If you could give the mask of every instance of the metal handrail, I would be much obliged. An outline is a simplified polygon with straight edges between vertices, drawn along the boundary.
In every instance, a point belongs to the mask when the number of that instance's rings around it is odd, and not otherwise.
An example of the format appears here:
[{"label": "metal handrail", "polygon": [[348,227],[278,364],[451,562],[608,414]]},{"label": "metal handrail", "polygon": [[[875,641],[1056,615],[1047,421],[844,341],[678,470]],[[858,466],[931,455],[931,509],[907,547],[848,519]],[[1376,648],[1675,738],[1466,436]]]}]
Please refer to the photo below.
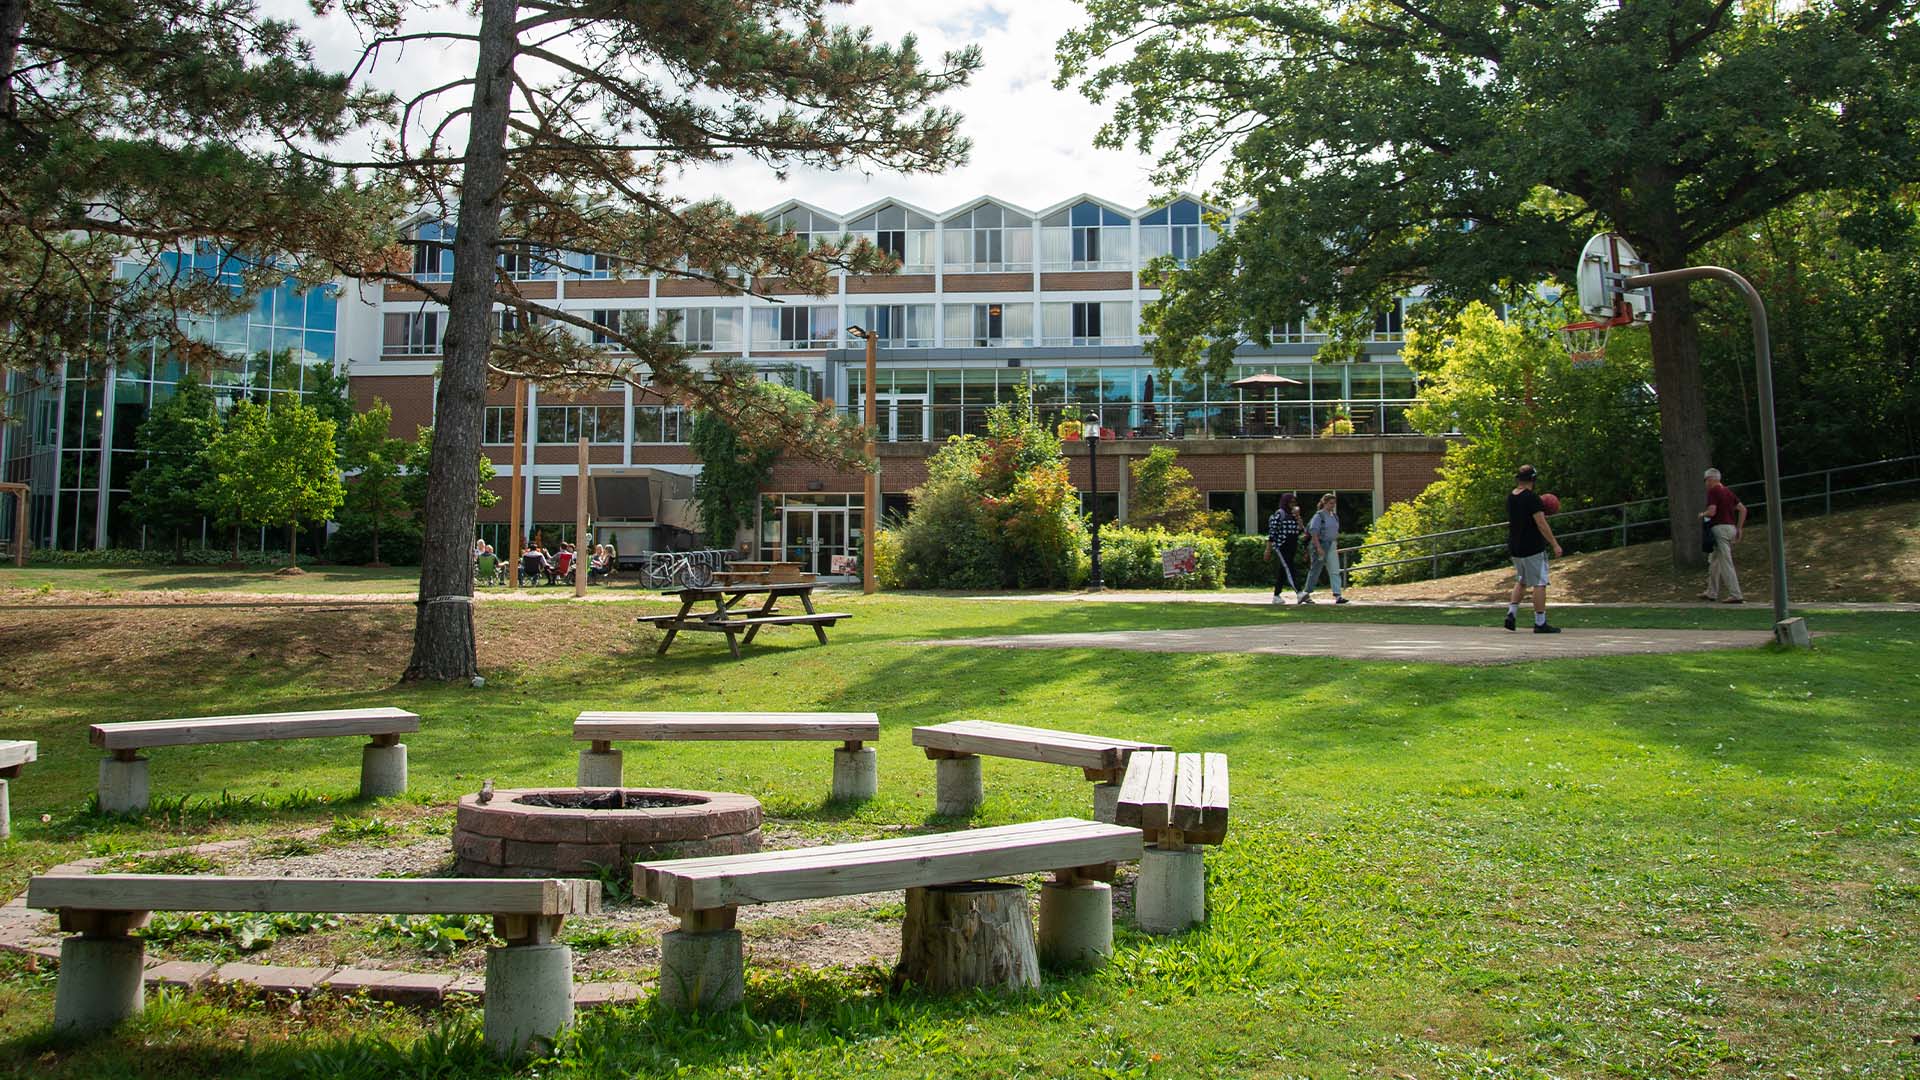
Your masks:
[{"label": "metal handrail", "polygon": [[[1821,514],[1831,514],[1833,497],[1920,482],[1920,474],[1895,480],[1835,488],[1833,480],[1835,474],[1900,464],[1920,464],[1920,455],[1908,455],[1782,476],[1781,482],[1817,477],[1824,478],[1823,491],[1780,498],[1782,505],[1818,499],[1825,501]],[[1667,527],[1666,516],[1649,514],[1635,519],[1630,511],[1668,502],[1667,495],[1651,498],[1564,511],[1562,517],[1617,511],[1620,521],[1602,526],[1565,532],[1555,529],[1556,538],[1564,541],[1590,535],[1619,534],[1621,546],[1626,546],[1633,528]],[[1343,568],[1346,573],[1420,563],[1430,563],[1435,577],[1439,576],[1440,560],[1505,550],[1505,541],[1498,543],[1460,548],[1374,562],[1356,563]],[[1382,548],[1394,548],[1507,527],[1506,521],[1483,524],[1338,549],[1343,554]],[[1762,486],[1759,480],[1726,486],[1735,490]],[[1765,509],[1765,500],[1749,503],[1752,509]]]}]

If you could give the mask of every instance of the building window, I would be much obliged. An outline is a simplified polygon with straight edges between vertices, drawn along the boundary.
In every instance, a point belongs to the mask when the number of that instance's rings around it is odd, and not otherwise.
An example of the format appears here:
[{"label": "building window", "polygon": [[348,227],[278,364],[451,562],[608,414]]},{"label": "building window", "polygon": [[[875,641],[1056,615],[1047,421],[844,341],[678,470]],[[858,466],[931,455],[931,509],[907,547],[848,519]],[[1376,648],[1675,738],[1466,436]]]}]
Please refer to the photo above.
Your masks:
[{"label": "building window", "polygon": [[1042,268],[1053,270],[1131,269],[1133,265],[1130,222],[1125,216],[1090,201],[1083,202],[1042,219]]},{"label": "building window", "polygon": [[554,406],[542,405],[537,407],[535,426],[537,441],[543,444],[573,444],[583,437],[596,444],[619,444],[625,440],[624,406],[582,406],[576,405]]},{"label": "building window", "polygon": [[420,225],[414,232],[412,273],[415,278],[424,281],[445,281],[451,277],[452,257],[450,246],[452,239],[452,229],[437,221]]},{"label": "building window", "polygon": [[513,418],[514,408],[510,406],[487,406],[483,416],[483,443],[494,445],[510,445],[513,441]]},{"label": "building window", "polygon": [[1404,341],[1404,327],[1403,323],[1404,305],[1403,301],[1395,301],[1392,305],[1376,313],[1375,323],[1372,338],[1377,341]]},{"label": "building window", "polygon": [[848,308],[850,323],[874,332],[879,336],[878,345],[890,348],[912,348],[931,347],[934,343],[934,307],[929,305],[873,305]]},{"label": "building window", "polygon": [[685,410],[678,406],[652,405],[640,405],[634,407],[634,430],[633,441],[637,444],[678,444],[687,442],[685,416]]},{"label": "building window", "polygon": [[968,305],[948,305],[945,310],[945,344],[950,347],[968,347],[1015,346],[1032,344],[1032,304],[985,303]]},{"label": "building window", "polygon": [[608,279],[620,276],[622,261],[614,257],[602,254],[581,252],[568,254],[565,260],[575,276],[592,279]]},{"label": "building window", "polygon": [[1212,227],[1204,223],[1200,206],[1190,200],[1181,199],[1141,218],[1141,264],[1157,258],[1170,257],[1183,268],[1193,258],[1215,246],[1217,236]]},{"label": "building window", "polygon": [[496,332],[500,334],[510,333],[535,327],[546,321],[542,316],[515,308],[503,308],[495,311],[495,322]]},{"label": "building window", "polygon": [[516,244],[505,247],[498,257],[498,266],[514,280],[546,279],[554,276],[554,260],[550,253],[532,246]]},{"label": "building window", "polygon": [[711,351],[736,349],[740,343],[739,309],[735,307],[663,308],[658,317],[671,323],[671,339],[690,351]]},{"label": "building window", "polygon": [[1032,266],[1032,219],[1008,211],[997,204],[987,203],[948,220],[945,224],[943,262],[947,269],[960,272],[1030,270]]},{"label": "building window", "polygon": [[384,318],[383,353],[391,355],[432,355],[440,353],[441,312],[406,312],[402,313],[387,313]]},{"label": "building window", "polygon": [[589,313],[590,320],[599,328],[590,332],[591,343],[597,346],[613,347],[621,344],[615,335],[624,332],[632,332],[644,329],[646,318],[644,309],[596,309]]},{"label": "building window", "polygon": [[804,306],[782,305],[774,308],[757,309],[753,314],[754,322],[753,344],[755,348],[780,350],[819,349],[830,348],[840,344],[837,309],[831,306]]},{"label": "building window", "polygon": [[838,238],[841,232],[841,223],[802,207],[794,207],[767,220],[776,233],[792,232],[797,243],[804,249],[810,249],[818,244]]},{"label": "building window", "polygon": [[1043,305],[1042,345],[1053,346],[1129,344],[1133,342],[1132,325],[1132,304],[1126,300],[1096,302],[1050,303]]},{"label": "building window", "polygon": [[1308,319],[1296,319],[1270,328],[1269,335],[1271,342],[1278,344],[1322,343],[1328,338],[1325,330]]},{"label": "building window", "polygon": [[897,206],[889,206],[849,223],[848,228],[854,234],[868,238],[881,250],[900,262],[899,273],[931,273],[934,265],[934,232],[932,219]]}]

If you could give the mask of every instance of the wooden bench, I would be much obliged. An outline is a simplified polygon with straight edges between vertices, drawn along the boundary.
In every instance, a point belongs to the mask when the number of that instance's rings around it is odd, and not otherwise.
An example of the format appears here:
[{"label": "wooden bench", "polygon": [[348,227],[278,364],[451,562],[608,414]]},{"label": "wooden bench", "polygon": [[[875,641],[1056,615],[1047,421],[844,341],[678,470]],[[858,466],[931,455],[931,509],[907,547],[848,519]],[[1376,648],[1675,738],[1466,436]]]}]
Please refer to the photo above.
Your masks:
[{"label": "wooden bench", "polygon": [[1205,920],[1205,875],[1203,857],[1197,846],[1221,844],[1227,831],[1229,807],[1228,765],[1226,755],[1155,751],[1132,756],[1116,804],[1117,823],[1142,830],[1147,846],[1135,892],[1136,919],[1142,928],[1156,933],[1174,933]]},{"label": "wooden bench", "polygon": [[0,742],[0,842],[11,837],[9,781],[17,777],[24,766],[37,760],[37,742],[29,741],[10,740]]},{"label": "wooden bench", "polygon": [[101,812],[126,813],[144,810],[149,804],[147,761],[139,752],[153,747],[368,735],[372,741],[363,748],[360,795],[369,798],[403,795],[407,787],[407,751],[399,736],[419,730],[419,716],[397,708],[379,707],[96,724],[89,729],[90,744],[108,751],[110,756],[100,763],[98,792]]},{"label": "wooden bench", "polygon": [[582,712],[573,726],[573,738],[592,744],[580,754],[576,782],[583,787],[622,787],[623,755],[611,745],[623,741],[831,741],[843,744],[834,750],[831,797],[836,800],[865,800],[877,794],[877,753],[867,744],[878,740],[880,726],[875,713],[731,712]]},{"label": "wooden bench", "polygon": [[[664,656],[680,631],[716,632],[725,634],[731,655],[739,660],[742,645],[751,643],[762,626],[811,626],[820,644],[827,644],[826,628],[854,616],[847,612],[817,612],[810,597],[815,586],[810,582],[775,582],[767,584],[717,584],[668,591],[682,601],[679,610],[671,615],[638,616],[636,622],[663,628],[665,632],[655,654]],[[777,608],[782,599],[799,599],[804,609],[805,615],[779,615]],[[758,608],[743,607],[744,600],[757,596],[763,598]],[[713,604],[710,611],[694,612],[694,606],[704,601]]]},{"label": "wooden bench", "polygon": [[[1076,819],[1057,819],[1009,826],[743,855],[643,862],[633,867],[634,892],[665,904],[680,920],[680,928],[662,937],[660,1001],[672,1007],[729,1008],[740,1000],[743,976],[740,936],[734,925],[739,906],[906,889],[900,976],[935,992],[988,986],[1038,986],[1038,963],[1075,968],[1098,964],[1111,952],[1113,863],[1138,859],[1142,852],[1140,832],[1120,826]],[[1037,949],[1024,887],[980,880],[1049,871],[1056,879],[1042,887]]]},{"label": "wooden bench", "polygon": [[33,877],[28,884],[28,907],[58,912],[61,931],[72,934],[62,942],[54,1015],[55,1031],[80,1035],[107,1030],[143,1008],[143,942],[129,933],[145,924],[151,911],[213,911],[414,914],[490,914],[505,946],[491,948],[487,956],[484,1031],[487,1044],[502,1055],[514,1055],[536,1043],[548,1043],[573,1020],[572,960],[569,948],[555,939],[565,916],[593,914],[599,910],[600,882],[580,880],[328,879],[102,874]]},{"label": "wooden bench", "polygon": [[1114,822],[1113,808],[1120,781],[1131,755],[1141,750],[1167,750],[1165,745],[986,721],[966,720],[913,728],[912,743],[925,749],[927,757],[936,761],[936,813],[967,817],[977,810],[984,798],[980,756],[991,756],[1079,767],[1094,785],[1094,819]]}]

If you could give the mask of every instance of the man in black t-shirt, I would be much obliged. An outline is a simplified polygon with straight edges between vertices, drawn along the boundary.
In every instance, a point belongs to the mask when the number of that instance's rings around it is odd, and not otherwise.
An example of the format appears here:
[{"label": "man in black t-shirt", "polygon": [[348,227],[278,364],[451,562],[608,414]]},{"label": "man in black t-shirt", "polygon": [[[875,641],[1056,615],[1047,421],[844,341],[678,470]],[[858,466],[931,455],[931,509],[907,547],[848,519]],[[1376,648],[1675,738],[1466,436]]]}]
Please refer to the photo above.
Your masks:
[{"label": "man in black t-shirt", "polygon": [[1547,549],[1550,545],[1555,557],[1562,555],[1562,549],[1553,535],[1542,500],[1535,490],[1537,472],[1532,465],[1523,465],[1516,473],[1516,485],[1507,498],[1509,521],[1508,549],[1517,575],[1504,621],[1505,629],[1515,631],[1519,604],[1530,586],[1535,633],[1559,633],[1560,629],[1547,623],[1546,602],[1549,568]]}]

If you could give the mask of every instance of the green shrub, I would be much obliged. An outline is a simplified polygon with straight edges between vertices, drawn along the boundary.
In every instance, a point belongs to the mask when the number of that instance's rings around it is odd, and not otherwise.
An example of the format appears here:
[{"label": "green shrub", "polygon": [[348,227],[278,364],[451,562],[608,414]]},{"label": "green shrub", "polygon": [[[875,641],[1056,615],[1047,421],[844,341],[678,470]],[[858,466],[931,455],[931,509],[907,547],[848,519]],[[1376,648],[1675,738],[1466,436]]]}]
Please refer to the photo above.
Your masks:
[{"label": "green shrub", "polygon": [[[1113,588],[1219,589],[1225,584],[1226,544],[1219,537],[1197,533],[1172,533],[1161,530],[1122,527],[1102,527],[1100,535],[1101,547],[1102,585]],[[1195,550],[1196,570],[1192,574],[1170,579],[1163,576],[1161,556],[1167,549],[1190,546]]]},{"label": "green shrub", "polygon": [[1226,584],[1230,587],[1257,587],[1270,585],[1274,578],[1274,565],[1265,558],[1266,540],[1264,536],[1238,534],[1226,537]]},{"label": "green shrub", "polygon": [[901,588],[899,561],[903,544],[899,530],[894,528],[880,530],[876,535],[874,545],[874,571],[876,584],[882,588]]},{"label": "green shrub", "polygon": [[[370,519],[362,515],[353,515],[343,522],[328,540],[326,549],[328,560],[338,563],[359,565],[372,561],[373,528]],[[417,565],[420,561],[423,536],[420,525],[410,521],[386,523],[379,533],[381,562],[391,565]]]},{"label": "green shrub", "polygon": [[[233,561],[233,552],[226,548],[188,548],[176,560],[171,551],[159,549],[140,550],[120,548],[73,550],[42,548],[30,552],[29,562],[38,565],[102,567],[121,566],[221,566]],[[276,568],[285,565],[286,557],[284,553],[252,551],[242,549],[239,561],[248,568]]]}]

